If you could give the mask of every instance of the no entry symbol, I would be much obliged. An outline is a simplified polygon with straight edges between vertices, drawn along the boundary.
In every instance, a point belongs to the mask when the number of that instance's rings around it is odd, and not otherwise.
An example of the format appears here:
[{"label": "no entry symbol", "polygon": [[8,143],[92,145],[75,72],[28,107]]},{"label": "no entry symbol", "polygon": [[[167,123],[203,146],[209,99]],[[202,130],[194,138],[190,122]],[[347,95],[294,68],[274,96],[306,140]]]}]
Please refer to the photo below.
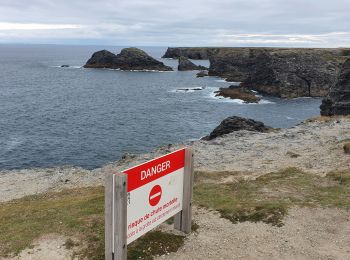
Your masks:
[{"label": "no entry symbol", "polygon": [[162,193],[162,189],[161,186],[157,185],[155,186],[151,189],[151,190],[149,194],[149,202],[151,206],[156,206],[159,202],[161,198]]}]

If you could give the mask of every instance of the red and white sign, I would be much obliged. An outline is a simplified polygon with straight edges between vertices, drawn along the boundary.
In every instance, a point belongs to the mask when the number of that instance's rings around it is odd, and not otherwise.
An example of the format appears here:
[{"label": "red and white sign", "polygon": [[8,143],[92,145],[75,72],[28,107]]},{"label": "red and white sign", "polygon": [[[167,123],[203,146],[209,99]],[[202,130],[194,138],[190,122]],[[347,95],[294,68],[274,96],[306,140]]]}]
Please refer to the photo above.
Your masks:
[{"label": "red and white sign", "polygon": [[185,149],[181,149],[132,168],[124,171],[128,176],[128,185],[127,190],[128,194],[127,217],[127,244],[130,243],[176,214],[182,210],[183,190],[183,183],[185,160]]}]

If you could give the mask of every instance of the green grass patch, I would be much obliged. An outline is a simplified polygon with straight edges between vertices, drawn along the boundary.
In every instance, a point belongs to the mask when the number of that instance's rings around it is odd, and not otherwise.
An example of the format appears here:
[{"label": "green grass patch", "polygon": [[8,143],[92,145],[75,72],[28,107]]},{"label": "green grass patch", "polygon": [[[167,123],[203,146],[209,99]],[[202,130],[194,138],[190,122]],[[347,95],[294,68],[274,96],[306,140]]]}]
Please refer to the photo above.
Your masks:
[{"label": "green grass patch", "polygon": [[338,207],[350,209],[350,170],[341,172],[334,172],[330,173],[325,177],[321,177],[305,173],[295,168],[288,168],[281,171],[269,173],[254,180],[247,181],[243,180],[233,183],[227,183],[199,182],[195,185],[194,192],[194,199],[196,204],[219,211],[222,217],[226,218],[234,223],[247,221],[256,222],[261,221],[276,226],[283,226],[283,218],[287,213],[289,208],[293,206],[305,206]]},{"label": "green grass patch", "polygon": [[[41,235],[54,233],[65,235],[74,239],[68,238],[63,246],[69,249],[76,250],[75,254],[88,259],[104,259],[104,189],[101,187],[84,188],[32,196],[0,204],[0,257],[15,254],[26,248],[30,248],[33,240],[40,237]],[[129,259],[152,259],[152,255],[160,255],[175,251],[183,244],[184,237],[157,231],[152,231],[129,245],[128,250]]]}]

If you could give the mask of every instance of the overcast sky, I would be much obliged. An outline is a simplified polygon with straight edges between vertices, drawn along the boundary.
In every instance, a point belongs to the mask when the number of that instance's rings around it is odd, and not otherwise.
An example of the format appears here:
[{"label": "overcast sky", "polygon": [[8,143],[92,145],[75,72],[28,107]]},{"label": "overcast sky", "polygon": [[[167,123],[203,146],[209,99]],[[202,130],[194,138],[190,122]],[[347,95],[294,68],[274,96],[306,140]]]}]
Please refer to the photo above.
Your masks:
[{"label": "overcast sky", "polygon": [[163,0],[0,0],[0,42],[37,43],[80,44],[135,46],[276,46],[333,47],[350,46],[350,0],[177,0],[173,1]]}]

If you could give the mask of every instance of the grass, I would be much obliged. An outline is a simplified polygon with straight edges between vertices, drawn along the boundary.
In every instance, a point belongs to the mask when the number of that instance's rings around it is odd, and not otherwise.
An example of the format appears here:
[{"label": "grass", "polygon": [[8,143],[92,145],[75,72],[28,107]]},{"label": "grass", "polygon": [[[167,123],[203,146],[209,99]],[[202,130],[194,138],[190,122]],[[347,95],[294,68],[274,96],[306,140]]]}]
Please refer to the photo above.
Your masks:
[{"label": "grass", "polygon": [[[338,172],[329,172],[325,178],[305,173],[295,168],[288,168],[283,170],[264,175],[254,180],[242,180],[242,174],[235,172],[196,172],[194,191],[194,201],[196,205],[218,210],[223,217],[228,219],[234,223],[246,221],[257,222],[261,221],[276,226],[282,226],[284,217],[291,206],[326,207],[335,207],[350,209],[350,170]],[[81,258],[94,259],[104,259],[104,189],[100,187],[67,190],[60,192],[31,196],[5,203],[0,203],[0,257],[19,253],[22,249],[31,247],[34,240],[45,234],[60,234],[68,237],[63,247],[74,250],[74,254]],[[161,255],[178,250],[184,243],[184,237],[158,231],[151,231],[128,246],[128,259],[151,259],[156,255]],[[228,179],[232,175],[235,182],[222,182],[221,179]],[[193,231],[198,231],[199,226],[193,222],[192,227]],[[169,219],[168,223],[173,223],[173,219]]]},{"label": "grass", "polygon": [[276,226],[283,226],[283,218],[287,213],[289,208],[293,206],[326,207],[337,207],[350,209],[350,170],[341,172],[331,172],[324,178],[305,173],[295,168],[288,168],[277,172],[270,173],[253,180],[247,181],[243,180],[233,183],[216,183],[208,181],[196,183],[194,190],[194,199],[196,204],[219,211],[222,217],[226,218],[234,223],[247,221],[256,222],[261,221]]},{"label": "grass", "polygon": [[[44,234],[55,233],[65,235],[76,239],[68,238],[64,245],[68,249],[72,248],[76,249],[75,255],[79,255],[83,258],[92,259],[104,259],[104,191],[102,187],[95,188],[84,188],[27,197],[9,202],[0,204],[0,256],[6,256],[18,253],[25,248],[29,248],[34,240]],[[183,243],[185,237],[156,231],[151,231],[146,235],[129,245],[128,250],[129,259],[136,259],[140,257],[143,259],[152,259],[152,255],[160,255],[177,250]],[[79,243],[73,242],[77,240],[82,241],[82,247],[78,247]]]}]

